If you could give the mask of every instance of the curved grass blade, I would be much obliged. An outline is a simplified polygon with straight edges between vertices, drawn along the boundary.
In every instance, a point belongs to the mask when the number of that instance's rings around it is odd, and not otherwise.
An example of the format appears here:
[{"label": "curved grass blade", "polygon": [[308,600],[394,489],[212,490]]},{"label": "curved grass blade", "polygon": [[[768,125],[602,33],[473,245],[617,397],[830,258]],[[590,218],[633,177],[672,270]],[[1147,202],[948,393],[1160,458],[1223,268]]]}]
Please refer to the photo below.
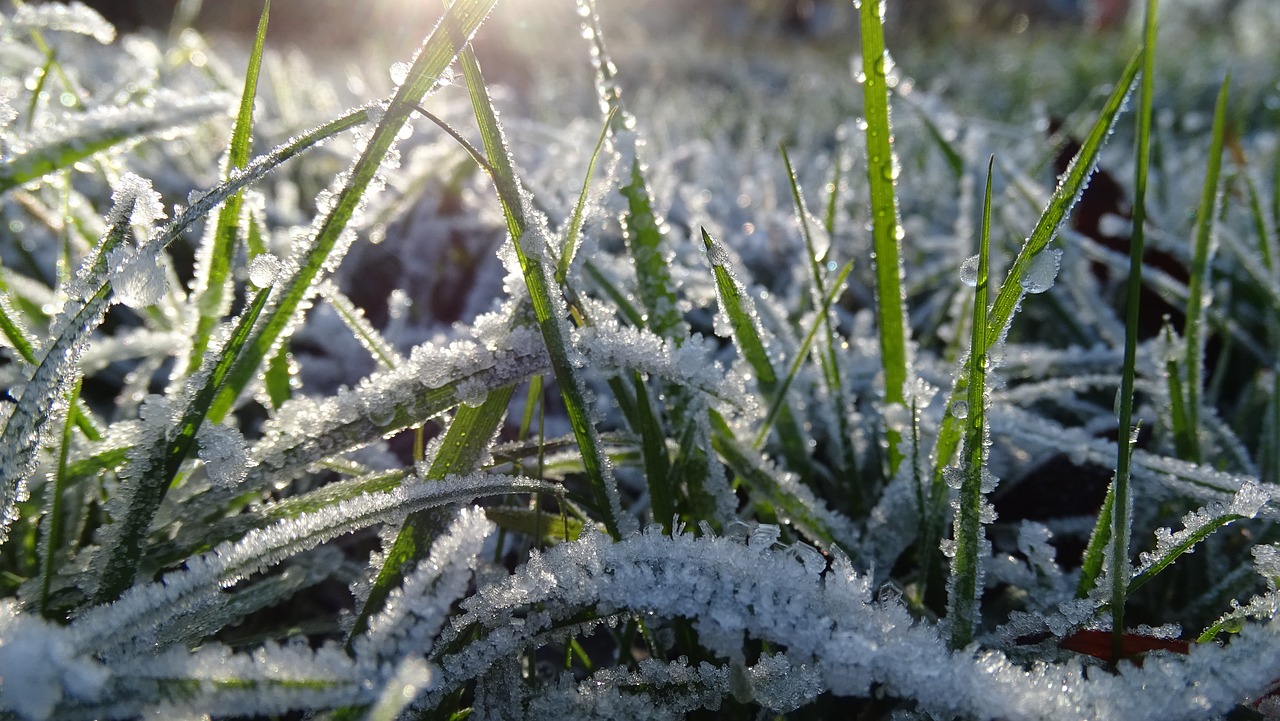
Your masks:
[{"label": "curved grass blade", "polygon": [[[1130,61],[1072,161],[1063,175],[1048,204],[1014,261],[987,315],[986,352],[1001,338],[1022,295],[1021,278],[1036,255],[1044,250],[1082,192],[1095,166],[1101,150],[1116,123],[1141,66],[1141,53],[1137,53]],[[934,449],[934,466],[931,485],[931,516],[939,521],[935,526],[939,535],[941,531],[940,519],[945,516],[947,495],[943,472],[960,447],[962,436],[960,419],[948,413],[942,420]],[[922,544],[934,554],[938,537],[922,539]],[[958,381],[952,392],[952,399],[959,400],[963,387]]]},{"label": "curved grass blade", "polygon": [[[215,327],[228,310],[231,300],[229,293],[231,265],[240,228],[243,189],[228,197],[220,208],[213,233],[199,253],[194,291],[195,305],[198,315],[188,362],[189,368],[198,368]],[[224,173],[237,171],[248,164],[254,104],[270,11],[270,0],[265,0],[250,54],[238,110],[229,145]]]},{"label": "curved grass blade", "polygon": [[955,554],[952,569],[948,617],[951,622],[951,648],[964,648],[972,641],[978,616],[980,568],[985,537],[982,526],[982,513],[986,468],[985,388],[987,361],[983,350],[987,345],[987,308],[992,185],[994,162],[993,155],[988,164],[979,247],[977,275],[972,314],[971,340],[968,364],[968,395],[964,442],[964,474],[960,489],[958,510],[955,523]]},{"label": "curved grass blade", "polygon": [[[618,495],[607,461],[591,419],[583,382],[577,369],[570,360],[570,340],[563,300],[553,282],[553,270],[548,267],[545,249],[546,237],[538,237],[539,229],[530,226],[537,220],[529,217],[520,187],[478,63],[468,47],[461,54],[461,62],[498,194],[538,322],[580,451],[593,496],[610,534],[617,538],[622,534],[622,512]],[[533,254],[527,252],[526,246],[538,250]]]},{"label": "curved grass blade", "polygon": [[310,296],[315,282],[322,273],[362,198],[403,126],[457,55],[460,48],[474,34],[497,0],[459,0],[450,5],[441,20],[429,35],[379,121],[363,152],[352,167],[349,180],[335,198],[333,207],[323,220],[310,247],[295,273],[288,279],[262,324],[233,368],[226,383],[210,408],[209,419],[220,422],[244,389],[257,374],[266,358],[273,353],[283,332],[292,322],[303,301]]},{"label": "curved grass blade", "polygon": [[[897,161],[894,153],[887,78],[891,62],[885,46],[883,23],[883,3],[879,0],[866,0],[858,3],[863,69],[861,79],[863,84],[869,183],[872,215],[873,263],[876,279],[877,315],[886,406],[905,404],[905,385],[908,375],[907,322],[901,278],[903,272],[900,256],[903,229],[900,221],[895,188]],[[903,456],[898,448],[900,433],[888,427],[889,476],[895,475]]]},{"label": "curved grass blade", "polygon": [[1201,459],[1199,436],[1201,409],[1201,396],[1204,380],[1205,289],[1209,281],[1211,241],[1221,201],[1219,182],[1226,128],[1226,112],[1230,80],[1229,76],[1223,81],[1217,97],[1206,175],[1197,216],[1195,240],[1188,284],[1188,294],[1184,336],[1186,345],[1184,358],[1186,399],[1186,417],[1179,434],[1180,448],[1185,447],[1190,451],[1187,459],[1198,463]]}]

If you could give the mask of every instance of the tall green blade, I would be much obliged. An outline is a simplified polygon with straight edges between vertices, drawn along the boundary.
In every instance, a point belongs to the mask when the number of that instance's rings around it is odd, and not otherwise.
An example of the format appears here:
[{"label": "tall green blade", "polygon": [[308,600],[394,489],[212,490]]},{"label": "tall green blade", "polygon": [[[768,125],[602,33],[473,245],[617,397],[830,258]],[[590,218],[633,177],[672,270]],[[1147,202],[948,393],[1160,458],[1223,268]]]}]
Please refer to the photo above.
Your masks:
[{"label": "tall green blade", "polygon": [[[872,214],[873,264],[875,273],[879,335],[886,407],[905,403],[904,387],[908,376],[907,321],[901,278],[900,244],[904,233],[899,216],[895,185],[898,172],[890,119],[888,77],[891,62],[885,46],[883,24],[884,0],[855,0],[859,13],[863,69],[860,78],[863,85],[869,182]],[[898,446],[900,433],[891,428],[886,430],[889,446],[889,475],[895,474],[902,459]]]},{"label": "tall green blade", "polygon": [[[188,363],[190,368],[198,368],[214,328],[227,311],[230,304],[230,271],[240,227],[243,189],[229,196],[220,209],[209,246],[202,249],[196,272],[195,299],[198,316]],[[224,175],[237,171],[248,164],[254,104],[270,9],[270,0],[265,0],[250,55],[240,102],[227,153],[227,162]]]},{"label": "tall green blade", "polygon": [[1150,139],[1156,30],[1156,0],[1147,0],[1142,51],[1142,76],[1137,123],[1137,146],[1135,150],[1135,180],[1132,237],[1130,247],[1130,265],[1126,291],[1126,338],[1121,384],[1113,510],[1111,521],[1110,607],[1113,621],[1112,646],[1112,663],[1117,662],[1121,656],[1125,626],[1125,609],[1130,578],[1129,550],[1131,517],[1130,463],[1132,459],[1134,430],[1132,418],[1143,260],[1146,186],[1150,159]]},{"label": "tall green blade", "polygon": [[571,348],[565,304],[554,282],[554,269],[550,266],[543,229],[535,226],[537,219],[528,217],[528,210],[478,63],[469,47],[461,53],[461,62],[494,182],[530,296],[536,317],[551,359],[552,365],[581,454],[594,499],[611,535],[618,537],[622,534],[621,506],[608,463],[593,424],[581,375],[570,359]]},{"label": "tall green blade", "polygon": [[951,622],[951,646],[956,649],[963,648],[972,641],[978,617],[979,581],[985,536],[982,527],[982,509],[986,501],[984,497],[985,455],[985,380],[987,365],[986,346],[991,202],[994,159],[992,155],[988,167],[979,244],[978,264],[972,314],[971,342],[968,364],[968,390],[967,413],[957,413],[955,408],[949,409],[952,416],[965,416],[964,463],[955,528],[955,553],[952,570],[948,616]]},{"label": "tall green blade", "polygon": [[1186,459],[1198,463],[1201,459],[1199,433],[1204,375],[1205,308],[1206,300],[1205,289],[1209,281],[1211,242],[1220,204],[1219,181],[1225,137],[1228,93],[1230,81],[1229,77],[1223,81],[1217,97],[1206,175],[1197,216],[1196,229],[1188,289],[1185,335],[1186,346],[1184,359],[1187,418],[1179,438],[1181,445],[1190,451]]}]

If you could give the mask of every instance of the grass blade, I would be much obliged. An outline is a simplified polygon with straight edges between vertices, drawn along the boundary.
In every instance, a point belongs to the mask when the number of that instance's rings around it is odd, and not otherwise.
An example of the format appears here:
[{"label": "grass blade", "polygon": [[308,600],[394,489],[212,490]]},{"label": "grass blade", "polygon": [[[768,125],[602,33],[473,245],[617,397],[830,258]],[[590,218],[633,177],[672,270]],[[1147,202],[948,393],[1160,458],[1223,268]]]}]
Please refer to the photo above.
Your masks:
[{"label": "grass blade", "polygon": [[580,451],[593,496],[610,534],[617,538],[622,534],[621,506],[607,460],[592,422],[582,380],[570,359],[570,340],[563,298],[553,283],[553,270],[548,267],[545,249],[546,238],[537,227],[531,227],[536,220],[529,217],[520,187],[478,63],[472,51],[468,47],[461,52],[461,62],[492,175],[538,322]]},{"label": "grass blade", "polygon": [[731,324],[735,344],[742,356],[752,369],[762,396],[769,400],[771,407],[776,406],[777,425],[784,456],[792,469],[807,477],[810,463],[803,435],[785,400],[785,387],[780,384],[762,338],[754,308],[727,267],[727,253],[703,228],[701,232],[708,258],[711,264],[720,303]]},{"label": "grass blade", "polygon": [[307,253],[296,271],[287,281],[261,326],[233,368],[228,381],[210,409],[209,417],[216,422],[224,417],[243,390],[258,373],[265,359],[273,353],[283,332],[291,325],[300,306],[312,292],[314,283],[328,264],[356,209],[400,131],[422,99],[436,84],[440,77],[495,4],[497,0],[458,0],[447,9],[443,18],[426,40],[378,123],[364,150],[352,168],[349,179],[334,201],[333,207],[322,222]]},{"label": "grass blade", "polygon": [[[511,385],[490,393],[479,407],[461,405],[444,437],[441,447],[424,477],[426,481],[439,480],[451,474],[464,474],[474,470],[488,449],[491,441],[503,420],[515,387]],[[348,649],[353,640],[367,630],[369,619],[382,608],[390,592],[402,584],[406,571],[411,570],[421,558],[426,557],[431,541],[449,523],[452,513],[443,509],[427,509],[412,513],[407,517],[390,549],[348,636]]]},{"label": "grass blade", "polygon": [[[240,226],[244,192],[242,188],[227,198],[220,210],[211,236],[202,247],[197,265],[194,293],[198,318],[194,332],[188,364],[189,368],[198,368],[208,345],[210,335],[217,324],[226,313],[230,304],[230,270]],[[240,102],[227,153],[227,164],[223,174],[241,169],[248,163],[254,103],[261,64],[270,9],[270,0],[265,0],[250,55]]]},{"label": "grass blade", "polygon": [[607,117],[590,159],[579,196],[569,220],[561,247],[559,261],[555,275],[557,283],[564,283],[578,246],[578,240],[585,217],[584,212],[589,196],[590,185],[601,152],[608,137],[613,119],[617,112],[616,108],[611,110]]},{"label": "grass blade", "polygon": [[1153,76],[1156,35],[1156,0],[1147,0],[1142,51],[1142,76],[1137,123],[1137,146],[1135,150],[1135,180],[1132,237],[1130,243],[1130,266],[1126,289],[1126,339],[1121,384],[1113,510],[1111,521],[1110,607],[1113,621],[1112,642],[1113,665],[1121,656],[1125,626],[1125,608],[1130,577],[1129,543],[1131,512],[1130,466],[1135,436],[1132,417],[1143,262],[1146,188],[1150,157],[1150,132],[1152,121]]},{"label": "grass blade", "polygon": [[[885,46],[883,18],[884,3],[880,0],[863,0],[854,4],[859,6],[863,70],[859,78],[863,83],[869,182],[872,214],[873,260],[875,274],[879,334],[886,406],[905,404],[905,385],[908,375],[907,322],[901,278],[900,245],[904,232],[900,221],[895,186],[898,171],[897,160],[892,147],[893,140],[888,99],[889,93],[887,78],[891,62]],[[898,446],[900,435],[896,429],[887,428],[890,476],[895,474],[902,459]]]},{"label": "grass blade", "polygon": [[[50,596],[51,584],[56,571],[56,561],[66,543],[66,534],[63,501],[70,479],[68,472],[68,458],[74,425],[75,413],[68,412],[66,416],[59,445],[57,467],[48,489],[48,499],[44,516],[46,520],[41,545],[40,589],[38,607],[45,616],[50,614]],[[69,408],[74,408],[80,394],[82,380],[78,376],[68,393]]]},{"label": "grass blade", "polygon": [[[987,358],[983,350],[987,345],[987,308],[992,184],[994,159],[992,155],[988,167],[979,244],[978,265],[972,315],[971,342],[968,363],[968,394],[963,456],[965,465],[955,525],[955,549],[948,617],[951,621],[951,647],[957,649],[966,647],[972,640],[978,616],[980,565],[987,546],[982,525],[986,469],[986,428],[984,422]],[[952,415],[962,415],[953,407],[950,411]]]},{"label": "grass blade", "polygon": [[1222,84],[1217,97],[1206,175],[1197,216],[1196,231],[1190,273],[1184,335],[1186,345],[1184,358],[1186,399],[1186,419],[1182,442],[1189,450],[1188,460],[1199,463],[1201,455],[1199,437],[1201,406],[1201,393],[1204,382],[1205,289],[1209,280],[1211,242],[1220,204],[1220,191],[1219,182],[1225,138],[1227,101],[1230,81],[1229,76]]}]

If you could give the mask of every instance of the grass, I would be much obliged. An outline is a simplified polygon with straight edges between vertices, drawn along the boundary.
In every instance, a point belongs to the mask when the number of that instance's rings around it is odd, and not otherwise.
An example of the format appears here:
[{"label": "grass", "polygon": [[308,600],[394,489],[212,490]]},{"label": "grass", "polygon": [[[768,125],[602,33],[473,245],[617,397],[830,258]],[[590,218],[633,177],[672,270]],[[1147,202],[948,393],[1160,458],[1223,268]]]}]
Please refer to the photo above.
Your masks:
[{"label": "grass", "polygon": [[[611,56],[612,8],[581,0],[578,25],[562,28],[596,77],[582,92],[600,113],[556,129],[521,122],[471,39],[494,8],[493,0],[455,0],[392,87],[380,78],[355,110],[324,109],[311,130],[288,129],[285,92],[324,94],[325,85],[274,54],[266,4],[236,83],[152,45],[158,65],[133,95],[117,98],[101,61],[123,53],[87,8],[59,26],[27,5],[11,13],[21,51],[0,59],[6,74],[33,80],[0,106],[0,316],[7,397],[0,411],[0,711],[17,718],[130,717],[161,710],[223,717],[436,718],[487,716],[794,718],[1239,718],[1267,708],[1280,663],[1273,618],[1280,581],[1272,486],[1279,461],[1275,150],[1254,119],[1247,63],[1207,109],[1163,106],[1170,63],[1195,61],[1156,56],[1156,3],[1149,1],[1139,49],[1079,60],[1096,92],[1077,98],[1057,139],[918,88],[890,64],[881,3],[858,5],[859,81],[791,72],[764,95],[768,67],[728,65],[668,87],[661,105]],[[471,285],[431,287],[421,270],[452,258]],[[190,94],[185,102],[145,103],[167,90]],[[1121,122],[1137,85],[1134,132]],[[1132,176],[1114,170],[1132,149]]]}]

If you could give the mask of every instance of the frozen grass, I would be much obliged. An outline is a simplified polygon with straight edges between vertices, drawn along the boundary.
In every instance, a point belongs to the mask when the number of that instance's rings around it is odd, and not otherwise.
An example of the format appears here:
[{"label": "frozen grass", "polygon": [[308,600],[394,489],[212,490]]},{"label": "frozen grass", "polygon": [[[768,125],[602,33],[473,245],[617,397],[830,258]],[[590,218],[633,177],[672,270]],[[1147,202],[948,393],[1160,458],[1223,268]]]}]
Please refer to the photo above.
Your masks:
[{"label": "frozen grass", "polygon": [[[625,91],[606,39],[609,7],[577,3],[579,25],[560,29],[594,75],[580,90],[600,112],[562,128],[499,112],[512,97],[487,79],[469,41],[494,6],[493,0],[456,0],[411,59],[345,82],[370,92],[355,109],[299,111],[335,94],[324,76],[273,50],[266,7],[240,77],[193,32],[171,52],[141,37],[114,44],[114,31],[81,4],[19,7],[3,17],[0,61],[0,712],[19,718],[280,717],[302,712],[330,718],[1243,718],[1276,715],[1280,641],[1274,496],[1280,466],[1280,221],[1275,134],[1252,105],[1235,110],[1221,88],[1206,108],[1169,103],[1153,1],[1141,38],[1082,60],[1077,96],[1055,138],[1028,122],[994,123],[1007,99],[985,86],[992,116],[915,87],[885,52],[884,6],[866,0],[855,77],[718,63],[687,83]],[[1254,59],[1241,57],[1231,98],[1260,98]],[[1121,120],[1138,84],[1134,133]]]}]

